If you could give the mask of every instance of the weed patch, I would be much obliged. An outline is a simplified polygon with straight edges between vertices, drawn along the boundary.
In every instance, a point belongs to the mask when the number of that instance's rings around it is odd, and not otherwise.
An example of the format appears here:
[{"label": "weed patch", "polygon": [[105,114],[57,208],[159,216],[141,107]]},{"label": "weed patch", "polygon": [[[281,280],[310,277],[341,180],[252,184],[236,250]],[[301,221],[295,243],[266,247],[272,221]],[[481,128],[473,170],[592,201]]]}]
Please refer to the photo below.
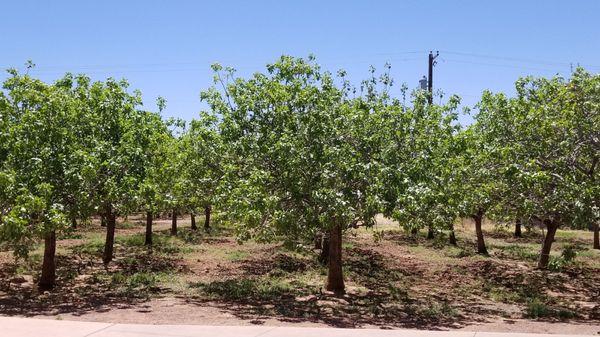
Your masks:
[{"label": "weed patch", "polygon": [[248,278],[246,279],[233,279],[222,281],[216,281],[208,283],[199,283],[192,286],[199,289],[201,293],[211,298],[216,299],[239,301],[272,301],[287,297],[293,297],[299,294],[297,290],[293,288],[290,284],[281,279],[273,278],[262,278],[252,279]]}]

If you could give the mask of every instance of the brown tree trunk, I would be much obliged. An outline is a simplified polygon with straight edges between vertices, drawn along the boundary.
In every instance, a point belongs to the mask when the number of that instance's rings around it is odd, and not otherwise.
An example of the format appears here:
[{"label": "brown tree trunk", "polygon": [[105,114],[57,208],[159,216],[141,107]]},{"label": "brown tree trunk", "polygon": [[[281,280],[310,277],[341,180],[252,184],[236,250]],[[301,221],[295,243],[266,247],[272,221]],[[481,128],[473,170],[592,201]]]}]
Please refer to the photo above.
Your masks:
[{"label": "brown tree trunk", "polygon": [[195,215],[192,211],[190,214],[191,225],[191,229],[193,230],[197,230],[196,220]]},{"label": "brown tree trunk", "polygon": [[413,236],[417,236],[418,232],[418,229],[416,228],[412,228],[411,231],[411,235]]},{"label": "brown tree trunk", "polygon": [[103,257],[103,261],[105,265],[112,261],[113,256],[114,242],[115,231],[116,223],[116,216],[112,210],[112,206],[108,206],[105,214],[106,220],[106,236],[105,247]]},{"label": "brown tree trunk", "polygon": [[322,244],[323,239],[323,235],[319,232],[314,235],[314,249],[322,249],[323,245]]},{"label": "brown tree trunk", "polygon": [[210,206],[206,206],[204,212],[205,210],[205,215],[204,230],[207,232],[209,232],[211,228],[210,224],[210,220],[212,207]]},{"label": "brown tree trunk", "polygon": [[430,240],[434,239],[435,237],[435,235],[433,227],[429,226],[428,229],[427,239]]},{"label": "brown tree trunk", "polygon": [[71,227],[72,229],[76,229],[77,227],[77,220],[75,216],[72,216],[71,219]]},{"label": "brown tree trunk", "polygon": [[482,223],[484,211],[480,210],[476,213],[478,214],[473,215],[473,218],[475,222],[477,241],[477,249],[478,253],[484,255],[488,255],[488,252],[485,243],[482,228]]},{"label": "brown tree trunk", "polygon": [[596,249],[600,249],[600,224],[596,223],[595,224],[593,228],[594,230],[594,241],[593,248]]},{"label": "brown tree trunk", "polygon": [[452,223],[450,226],[449,243],[452,245],[457,246],[457,241],[455,233],[454,226]]},{"label": "brown tree trunk", "polygon": [[48,290],[52,289],[55,285],[56,275],[56,263],[55,259],[56,243],[56,234],[53,229],[52,231],[46,234],[44,238],[44,253],[41,276],[39,282],[39,288],[42,290]]},{"label": "brown tree trunk", "polygon": [[101,214],[100,217],[101,227],[106,227],[106,218],[104,214]]},{"label": "brown tree trunk", "polygon": [[329,233],[322,233],[321,236],[322,236],[321,245],[321,251],[318,259],[321,264],[324,265],[328,265],[329,259],[329,252],[330,246]]},{"label": "brown tree trunk", "polygon": [[521,238],[522,236],[522,224],[521,219],[516,219],[515,226],[515,228],[514,237]]},{"label": "brown tree trunk", "polygon": [[336,295],[340,295],[344,293],[345,289],[342,266],[342,226],[339,224],[330,229],[329,242],[329,251],[328,272],[326,288],[329,291],[333,291]]},{"label": "brown tree trunk", "polygon": [[556,232],[559,226],[557,222],[549,220],[545,220],[544,222],[547,228],[547,232],[543,243],[538,264],[538,269],[547,269],[550,257],[551,247],[555,237]]},{"label": "brown tree trunk", "polygon": [[172,214],[172,224],[170,233],[172,236],[176,236],[177,234],[177,210],[175,209],[173,209]]},{"label": "brown tree trunk", "polygon": [[152,245],[152,239],[153,235],[152,231],[153,221],[153,215],[151,211],[147,211],[146,218],[146,222],[145,241],[145,245],[150,246]]}]

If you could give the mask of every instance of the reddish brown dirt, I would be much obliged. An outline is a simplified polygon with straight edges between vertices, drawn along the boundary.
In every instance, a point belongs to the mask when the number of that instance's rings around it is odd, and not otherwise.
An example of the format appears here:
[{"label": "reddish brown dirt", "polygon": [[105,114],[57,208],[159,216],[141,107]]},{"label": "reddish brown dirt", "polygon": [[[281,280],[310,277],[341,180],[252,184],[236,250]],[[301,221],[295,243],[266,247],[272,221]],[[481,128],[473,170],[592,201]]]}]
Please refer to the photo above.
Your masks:
[{"label": "reddish brown dirt", "polygon": [[[101,235],[104,230],[95,223],[78,229],[79,237],[60,240],[58,245],[65,253],[59,257],[59,287],[52,293],[39,293],[34,284],[35,274],[18,273],[18,265],[7,252],[0,254],[0,314],[32,317],[124,323],[229,325],[250,325],[254,324],[312,326],[410,328],[449,330],[527,332],[594,335],[600,333],[599,301],[600,275],[597,267],[585,264],[551,273],[534,270],[534,261],[518,259],[492,247],[490,257],[481,257],[472,253],[474,243],[469,237],[468,225],[459,229],[460,248],[454,249],[421,238],[413,239],[393,227],[381,227],[385,232],[382,239],[375,243],[371,233],[361,230],[347,235],[344,256],[348,295],[338,299],[320,290],[320,268],[311,254],[290,252],[280,244],[238,244],[230,232],[225,230],[208,235],[192,236],[193,242],[185,245],[187,250],[174,254],[158,255],[119,245],[115,262],[106,270],[95,256],[68,254],[69,249],[87,242],[86,235]],[[97,275],[112,275],[118,273],[148,272],[166,270],[177,277],[155,287],[145,296],[117,293],[110,282],[89,282]],[[568,309],[576,315],[568,318],[550,317],[535,319],[525,318],[526,301],[501,296],[534,291],[554,310]],[[196,285],[218,285],[245,280],[252,281],[253,290],[239,298],[205,296],[198,292]],[[487,227],[488,244],[531,244],[538,239],[534,234],[520,241],[506,237]],[[258,293],[263,282],[278,278],[298,287],[291,293],[284,289],[283,293],[267,288],[265,294]],[[117,238],[143,233],[143,218],[129,217],[135,225],[117,229]],[[156,221],[155,232],[166,232],[170,226],[170,219]],[[188,233],[189,220],[179,220],[183,241]],[[588,253],[590,260],[598,258],[600,254]]]}]

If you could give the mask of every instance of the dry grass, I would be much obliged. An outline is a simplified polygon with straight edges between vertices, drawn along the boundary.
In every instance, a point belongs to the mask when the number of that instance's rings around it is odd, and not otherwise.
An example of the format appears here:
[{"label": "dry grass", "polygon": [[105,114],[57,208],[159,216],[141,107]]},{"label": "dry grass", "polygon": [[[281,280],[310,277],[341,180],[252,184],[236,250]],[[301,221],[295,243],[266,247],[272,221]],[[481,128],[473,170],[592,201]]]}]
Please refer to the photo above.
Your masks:
[{"label": "dry grass", "polygon": [[[34,250],[30,262],[14,261],[7,251],[0,254],[0,312],[6,315],[47,316],[57,315],[101,320],[113,311],[143,308],[148,312],[173,309],[161,309],[166,300],[178,302],[177,321],[195,323],[245,322],[249,324],[323,324],[337,326],[361,326],[431,328],[462,328],[502,319],[530,322],[561,321],[573,324],[599,324],[600,266],[600,251],[591,249],[592,232],[560,230],[553,248],[553,256],[557,259],[565,247],[574,247],[579,252],[574,261],[550,272],[536,270],[535,265],[542,238],[540,230],[524,232],[524,238],[513,238],[510,229],[485,222],[484,229],[490,257],[475,255],[474,229],[471,222],[465,220],[456,224],[459,247],[448,245],[446,233],[438,233],[435,240],[426,240],[424,232],[415,237],[408,235],[392,221],[380,217],[376,228],[352,230],[345,235],[344,266],[348,292],[343,298],[337,298],[323,291],[326,269],[317,262],[316,252],[308,248],[289,250],[281,244],[237,243],[230,228],[221,223],[211,234],[191,231],[187,220],[179,220],[180,230],[178,237],[168,236],[169,220],[158,220],[155,226],[155,245],[152,251],[143,246],[143,218],[131,217],[117,231],[116,259],[108,269],[101,265],[100,256],[103,243],[103,229],[95,222],[82,226],[59,241],[58,259],[59,285],[54,292],[40,294],[34,285],[41,254],[39,247]],[[195,310],[206,311],[206,316],[198,317],[191,314]]]}]

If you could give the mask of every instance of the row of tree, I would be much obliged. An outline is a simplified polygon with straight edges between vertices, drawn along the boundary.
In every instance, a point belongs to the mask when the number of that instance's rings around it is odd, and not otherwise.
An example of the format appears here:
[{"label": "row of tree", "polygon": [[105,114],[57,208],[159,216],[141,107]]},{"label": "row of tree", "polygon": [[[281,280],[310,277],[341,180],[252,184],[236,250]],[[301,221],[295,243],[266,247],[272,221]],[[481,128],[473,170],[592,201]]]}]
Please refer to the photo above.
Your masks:
[{"label": "row of tree", "polygon": [[[177,213],[205,211],[208,219],[213,196],[214,174],[213,163],[220,159],[213,153],[218,151],[219,143],[215,128],[211,128],[214,119],[206,118],[192,122],[188,129],[179,121],[164,121],[159,114],[141,110],[141,96],[139,92],[128,93],[128,83],[110,79],[105,82],[91,82],[88,77],[67,75],[51,85],[11,69],[0,96],[0,190],[0,241],[9,244],[17,256],[26,257],[36,240],[43,239],[45,244],[43,264],[39,285],[43,288],[52,288],[55,282],[55,254],[57,234],[77,225],[77,221],[88,221],[93,215],[99,215],[106,230],[106,242],[103,257],[104,264],[112,260],[117,216],[143,211],[147,213],[147,244],[152,244],[152,222],[155,215],[167,210],[173,213],[174,224],[172,231],[176,234]],[[158,99],[158,107],[163,110],[165,103],[164,99]]]},{"label": "row of tree", "polygon": [[[515,97],[485,92],[475,111],[475,122],[465,128],[457,122],[460,99],[453,95],[443,104],[429,104],[428,92],[418,91],[409,94],[404,86],[395,97],[388,67],[378,76],[373,68],[370,77],[354,88],[341,70],[336,76],[320,69],[313,59],[284,57],[248,79],[236,77],[234,70],[214,65],[215,85],[200,95],[210,108],[189,124],[161,118],[160,114],[141,110],[141,94],[129,92],[125,81],[91,82],[88,77],[68,75],[50,85],[11,69],[0,96],[0,241],[9,244],[18,256],[26,256],[33,242],[42,238],[46,246],[39,286],[47,288],[54,286],[56,234],[98,214],[106,225],[105,264],[112,260],[116,216],[145,211],[147,219],[146,244],[152,245],[152,219],[162,211],[173,215],[172,235],[177,231],[177,213],[190,212],[195,230],[195,215],[203,211],[207,227],[213,205],[219,208],[223,217],[236,224],[239,240],[281,240],[304,243],[322,237],[328,265],[327,289],[339,293],[345,291],[342,270],[342,233],[349,228],[375,225],[375,215],[382,213],[396,220],[408,230],[429,229],[430,235],[441,230],[450,232],[451,242],[456,242],[452,223],[459,217],[471,217],[475,222],[478,252],[487,255],[482,228],[484,216],[505,223],[533,223],[548,229],[537,266],[547,268],[552,241],[558,227],[583,228],[594,225],[597,249],[600,189],[597,170],[600,147],[600,77],[578,69],[569,80],[560,78],[544,79],[525,78],[517,81]],[[159,111],[165,107],[165,100],[158,99]]]}]

